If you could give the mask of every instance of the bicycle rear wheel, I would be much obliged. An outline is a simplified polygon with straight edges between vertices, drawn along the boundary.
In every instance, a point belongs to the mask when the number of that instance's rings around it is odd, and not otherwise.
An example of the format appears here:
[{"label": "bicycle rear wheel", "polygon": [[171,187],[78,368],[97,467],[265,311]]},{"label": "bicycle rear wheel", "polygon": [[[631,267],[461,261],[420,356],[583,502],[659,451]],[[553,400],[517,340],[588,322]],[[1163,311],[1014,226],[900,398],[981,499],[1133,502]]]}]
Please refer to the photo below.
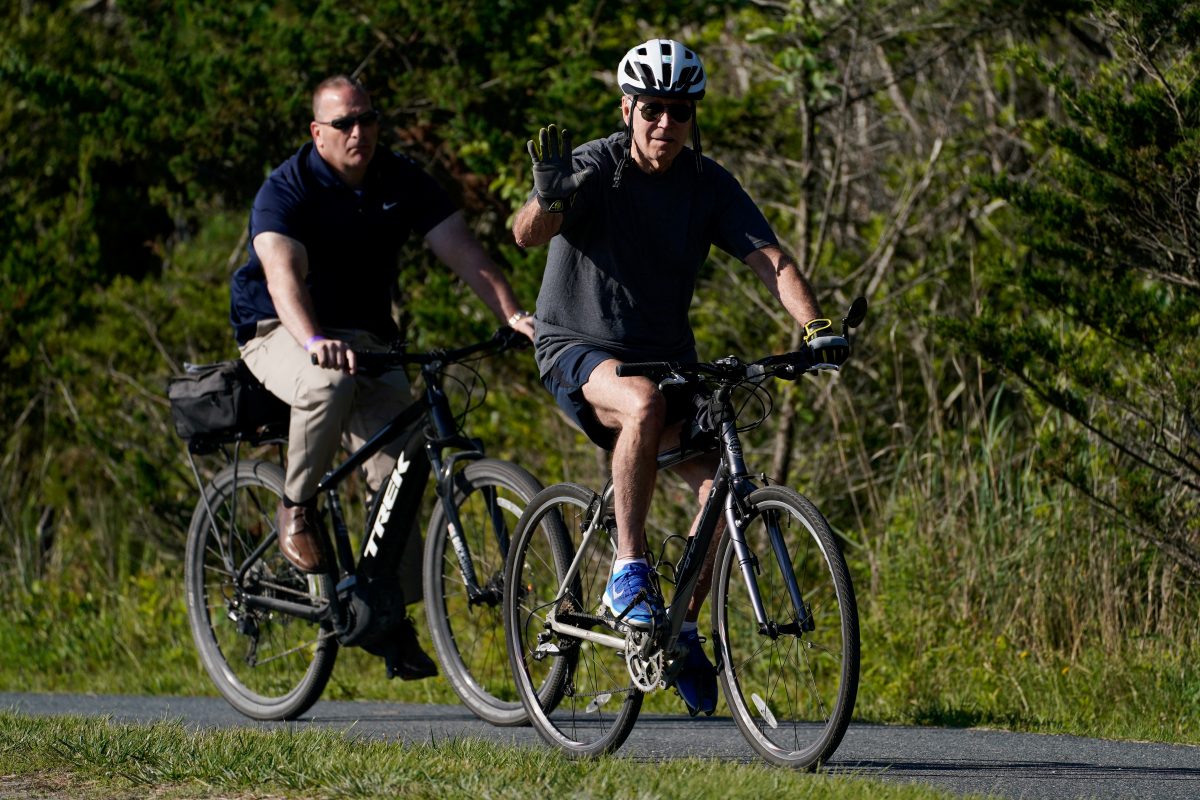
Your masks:
[{"label": "bicycle rear wheel", "polygon": [[515,682],[532,725],[544,739],[574,757],[596,756],[615,751],[626,739],[641,709],[643,694],[633,685],[622,650],[550,630],[548,619],[554,609],[558,619],[582,629],[617,636],[601,618],[601,601],[615,552],[615,543],[603,528],[585,552],[579,570],[560,598],[559,591],[590,519],[595,493],[574,484],[557,484],[539,493],[530,503],[516,530],[506,567],[506,581],[511,590],[505,594],[505,629]]},{"label": "bicycle rear wheel", "polygon": [[[765,628],[758,624],[733,541],[727,536],[717,563],[713,615],[719,674],[731,715],[753,748],[772,764],[814,770],[835,752],[849,723],[856,697],[859,671],[859,635],[856,605],[850,576],[840,549],[824,517],[806,498],[785,487],[765,487],[750,493],[744,532],[767,619]],[[797,611],[770,540],[772,526],[780,533],[790,558],[805,611]]]},{"label": "bicycle rear wheel", "polygon": [[185,561],[186,603],[190,627],[203,665],[219,691],[241,713],[259,720],[295,719],[319,698],[332,672],[339,644],[328,627],[277,611],[254,607],[247,601],[255,597],[268,597],[316,609],[334,594],[332,581],[325,575],[306,575],[293,568],[273,542],[250,564],[241,582],[236,576],[263,539],[276,536],[275,506],[283,495],[284,477],[283,469],[270,462],[246,461],[222,469],[207,487],[194,512],[189,529]]},{"label": "bicycle rear wheel", "polygon": [[485,458],[471,463],[455,476],[453,502],[459,519],[461,539],[472,562],[478,591],[472,598],[450,535],[448,519],[440,502],[435,507],[427,532],[424,556],[424,603],[432,641],[449,682],[462,701],[477,716],[495,725],[520,725],[528,719],[514,687],[505,645],[501,604],[504,588],[503,571],[510,537],[525,506],[543,487],[526,470],[514,464]]}]

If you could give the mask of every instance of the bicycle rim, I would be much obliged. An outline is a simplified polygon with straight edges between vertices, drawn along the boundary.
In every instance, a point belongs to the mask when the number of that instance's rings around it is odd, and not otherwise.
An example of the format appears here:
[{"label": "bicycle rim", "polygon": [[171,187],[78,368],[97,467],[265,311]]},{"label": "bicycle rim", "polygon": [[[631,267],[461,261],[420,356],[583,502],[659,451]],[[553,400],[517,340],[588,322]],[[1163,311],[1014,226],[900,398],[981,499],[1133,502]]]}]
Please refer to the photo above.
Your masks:
[{"label": "bicycle rim", "polygon": [[[858,621],[853,589],[843,556],[824,518],[809,501],[790,489],[769,487],[752,492],[747,501],[749,509],[744,538],[758,565],[756,580],[768,619],[768,630],[760,630],[732,541],[726,540],[718,564],[714,613],[720,677],[731,714],[752,747],[771,763],[813,770],[828,759],[839,745],[850,719],[856,697],[859,665]],[[777,524],[788,549],[804,604],[812,625],[803,624],[787,590],[769,538],[769,525]]]},{"label": "bicycle rim", "polygon": [[[560,620],[582,628],[613,634],[599,617],[601,599],[610,572],[615,547],[606,534],[593,542],[565,596],[557,602],[558,591],[571,559],[580,546],[593,493],[580,486],[562,484],[544,490],[531,502],[518,527],[506,570],[512,590],[506,601],[506,630],[514,677],[533,726],[546,741],[575,757],[595,756],[615,751],[626,739],[639,713],[643,696],[633,685],[621,650],[550,631],[547,620],[554,608]],[[549,687],[539,697],[534,686]],[[561,565],[554,553],[567,556]]]},{"label": "bicycle rim", "polygon": [[470,555],[479,592],[472,597],[449,535],[447,519],[439,503],[432,517],[426,540],[424,588],[427,620],[435,648],[449,682],[464,704],[477,716],[496,725],[521,725],[528,719],[513,683],[504,637],[502,600],[504,584],[503,573],[508,544],[523,510],[542,487],[527,471],[513,464],[491,460],[472,462],[455,479],[454,501],[460,524],[462,541]]},{"label": "bicycle rim", "polygon": [[273,543],[250,567],[241,586],[237,586],[237,572],[263,539],[275,535],[275,511],[283,490],[283,471],[274,463],[250,461],[223,469],[205,489],[206,495],[196,507],[189,531],[185,565],[187,610],[191,629],[203,665],[219,691],[240,712],[256,719],[292,719],[305,711],[319,698],[332,671],[337,651],[337,641],[322,625],[282,613],[253,607],[247,601],[254,597],[271,597],[310,607],[321,606],[334,589],[328,576],[305,575],[293,568]]}]

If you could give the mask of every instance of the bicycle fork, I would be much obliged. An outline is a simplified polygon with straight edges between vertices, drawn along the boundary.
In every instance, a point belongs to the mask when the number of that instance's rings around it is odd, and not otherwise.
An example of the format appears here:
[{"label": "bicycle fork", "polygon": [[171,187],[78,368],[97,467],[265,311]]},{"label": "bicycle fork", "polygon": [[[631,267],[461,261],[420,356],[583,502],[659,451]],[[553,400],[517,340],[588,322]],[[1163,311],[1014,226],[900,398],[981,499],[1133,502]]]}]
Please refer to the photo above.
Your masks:
[{"label": "bicycle fork", "polygon": [[781,624],[767,615],[756,578],[761,567],[758,558],[750,549],[745,537],[747,519],[745,510],[734,492],[730,492],[726,502],[725,514],[732,542],[738,562],[751,602],[760,633],[775,639],[784,634],[796,636],[815,630],[811,609],[804,602],[779,521],[778,513],[774,511],[763,511],[763,518],[767,528],[768,536],[782,580],[788,592],[795,615],[792,621]]}]

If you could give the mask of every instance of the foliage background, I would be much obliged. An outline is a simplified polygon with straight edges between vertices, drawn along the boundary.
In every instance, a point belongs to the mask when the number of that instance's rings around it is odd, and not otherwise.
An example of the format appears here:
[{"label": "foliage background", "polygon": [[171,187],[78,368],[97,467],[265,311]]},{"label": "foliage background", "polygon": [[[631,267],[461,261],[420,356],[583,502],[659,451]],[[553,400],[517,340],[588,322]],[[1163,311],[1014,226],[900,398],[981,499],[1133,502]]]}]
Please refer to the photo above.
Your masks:
[{"label": "foliage background", "polygon": [[[872,303],[851,367],[836,379],[781,388],[772,422],[754,434],[755,460],[817,501],[848,544],[863,616],[864,666],[860,719],[1000,725],[1197,741],[1200,699],[1197,371],[1200,85],[1196,80],[1200,3],[1165,0],[726,2],[424,2],[91,1],[8,4],[0,15],[0,342],[4,342],[0,458],[0,683],[8,687],[207,693],[183,620],[180,573],[183,537],[196,489],[168,419],[164,381],[184,363],[231,357],[227,279],[244,255],[247,208],[264,175],[305,140],[310,87],[330,73],[359,70],[385,115],[383,139],[419,160],[451,190],[526,302],[535,298],[545,251],[516,249],[507,225],[531,184],[524,140],[552,120],[586,140],[616,129],[615,65],[629,45],[660,34],[689,41],[704,56],[712,85],[701,114],[706,150],[740,176],[816,286],[831,317],[861,293]],[[527,357],[489,366],[489,402],[470,422],[495,454],[519,460],[544,480],[599,481],[605,464],[552,410]],[[752,356],[796,346],[796,332],[745,269],[714,251],[693,309],[702,353]],[[412,342],[434,346],[485,334],[496,321],[416,243],[404,258],[396,307]],[[350,656],[335,673],[330,696],[445,696],[443,686],[386,687],[375,664]],[[664,478],[654,527],[677,531],[685,515],[681,490]]]}]

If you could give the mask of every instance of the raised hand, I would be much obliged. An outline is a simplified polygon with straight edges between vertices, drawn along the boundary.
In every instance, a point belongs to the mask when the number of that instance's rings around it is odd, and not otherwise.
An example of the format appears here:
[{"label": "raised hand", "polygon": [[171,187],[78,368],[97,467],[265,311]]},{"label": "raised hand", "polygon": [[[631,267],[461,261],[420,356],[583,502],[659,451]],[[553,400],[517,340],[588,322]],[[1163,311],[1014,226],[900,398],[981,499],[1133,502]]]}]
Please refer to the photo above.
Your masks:
[{"label": "raised hand", "polygon": [[570,208],[575,194],[582,185],[595,171],[591,166],[577,172],[573,170],[571,137],[566,129],[560,129],[554,124],[540,129],[537,141],[529,140],[527,146],[533,165],[534,184],[539,204],[548,212],[561,213]]}]

